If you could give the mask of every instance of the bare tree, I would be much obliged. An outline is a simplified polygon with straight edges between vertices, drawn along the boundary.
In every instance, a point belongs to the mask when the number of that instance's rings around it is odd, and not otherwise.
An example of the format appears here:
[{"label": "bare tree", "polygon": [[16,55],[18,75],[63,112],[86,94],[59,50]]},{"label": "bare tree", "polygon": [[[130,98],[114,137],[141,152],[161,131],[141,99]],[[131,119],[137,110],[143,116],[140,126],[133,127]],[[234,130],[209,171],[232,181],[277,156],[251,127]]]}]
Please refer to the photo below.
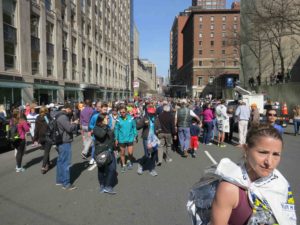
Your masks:
[{"label": "bare tree", "polygon": [[[270,45],[272,54],[273,54],[273,46],[277,51],[280,62],[281,73],[284,74],[286,65],[285,66],[285,62],[284,47],[283,42],[285,38],[289,38],[295,35],[300,35],[300,20],[299,1],[295,0],[246,0],[251,2],[251,8],[248,13],[248,15],[252,23],[259,26],[261,32],[267,34],[263,36]],[[275,59],[274,55],[272,55],[273,64]]]}]

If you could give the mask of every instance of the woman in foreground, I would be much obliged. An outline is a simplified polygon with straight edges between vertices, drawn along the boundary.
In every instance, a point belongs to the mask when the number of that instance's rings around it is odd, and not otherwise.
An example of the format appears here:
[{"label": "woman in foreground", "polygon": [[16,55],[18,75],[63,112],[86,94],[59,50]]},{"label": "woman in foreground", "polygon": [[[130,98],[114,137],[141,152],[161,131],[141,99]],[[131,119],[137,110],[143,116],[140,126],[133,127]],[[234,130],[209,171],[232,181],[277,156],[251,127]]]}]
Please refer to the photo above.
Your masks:
[{"label": "woman in foreground", "polygon": [[212,206],[211,225],[222,225],[265,224],[296,225],[296,218],[294,201],[289,184],[280,172],[276,169],[280,162],[283,145],[282,137],[276,129],[269,125],[260,125],[251,128],[248,132],[245,145],[243,146],[244,150],[244,161],[238,165],[228,159],[222,159],[215,173],[222,177],[222,181],[218,186]]}]

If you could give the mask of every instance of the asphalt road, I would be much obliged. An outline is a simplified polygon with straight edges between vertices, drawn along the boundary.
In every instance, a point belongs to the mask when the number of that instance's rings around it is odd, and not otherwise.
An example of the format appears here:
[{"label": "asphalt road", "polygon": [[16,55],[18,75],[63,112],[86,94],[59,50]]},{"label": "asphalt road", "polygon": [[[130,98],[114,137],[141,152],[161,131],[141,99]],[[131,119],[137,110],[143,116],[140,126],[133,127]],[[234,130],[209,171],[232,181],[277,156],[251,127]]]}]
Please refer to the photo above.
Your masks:
[{"label": "asphalt road", "polygon": [[[28,151],[24,158],[23,163],[26,169],[25,173],[15,173],[15,166],[14,151],[7,152],[0,154],[0,225],[7,225],[84,225],[102,224],[115,225],[187,225],[191,223],[186,211],[186,205],[189,189],[202,175],[205,168],[213,164],[203,151],[208,151],[213,158],[217,161],[224,157],[237,161],[241,158],[242,154],[240,149],[230,145],[221,149],[214,145],[210,146],[200,145],[196,160],[189,157],[185,159],[174,153],[172,154],[173,162],[169,163],[163,163],[161,167],[157,167],[158,177],[153,177],[147,172],[140,176],[136,173],[137,165],[135,164],[133,170],[118,174],[118,183],[114,190],[118,193],[113,196],[99,193],[99,186],[97,178],[97,168],[91,170],[87,162],[81,159],[80,154],[82,145],[81,138],[77,137],[73,143],[73,153],[71,173],[71,177],[78,189],[71,191],[67,191],[55,185],[55,177],[56,167],[44,175],[40,174],[42,155],[42,150]],[[289,134],[284,134],[285,145],[280,170],[290,182],[295,195],[298,216],[299,215],[300,187],[299,171],[300,147],[300,135],[296,137]],[[141,141],[135,145],[135,158],[141,157],[143,153]],[[57,156],[56,150],[52,149],[50,158],[55,161]]]}]

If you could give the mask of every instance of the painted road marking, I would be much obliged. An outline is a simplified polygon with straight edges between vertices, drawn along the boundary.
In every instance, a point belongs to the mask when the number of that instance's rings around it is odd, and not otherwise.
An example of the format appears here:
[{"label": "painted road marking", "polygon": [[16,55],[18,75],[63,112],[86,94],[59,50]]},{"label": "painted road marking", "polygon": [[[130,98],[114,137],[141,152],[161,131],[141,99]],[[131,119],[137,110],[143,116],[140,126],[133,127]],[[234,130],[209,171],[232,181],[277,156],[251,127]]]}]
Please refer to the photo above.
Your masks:
[{"label": "painted road marking", "polygon": [[207,156],[211,161],[212,163],[216,165],[217,163],[213,157],[212,157],[208,151],[204,151]]}]

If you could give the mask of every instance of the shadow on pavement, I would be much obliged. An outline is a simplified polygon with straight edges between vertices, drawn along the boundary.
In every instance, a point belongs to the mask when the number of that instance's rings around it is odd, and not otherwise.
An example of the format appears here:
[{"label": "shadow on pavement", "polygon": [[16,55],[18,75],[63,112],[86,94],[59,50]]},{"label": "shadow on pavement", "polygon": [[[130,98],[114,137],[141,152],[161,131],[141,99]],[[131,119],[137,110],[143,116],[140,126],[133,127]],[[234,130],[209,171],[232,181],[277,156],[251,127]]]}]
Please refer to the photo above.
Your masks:
[{"label": "shadow on pavement", "polygon": [[82,172],[88,168],[89,167],[89,163],[88,161],[84,161],[84,162],[74,164],[70,169],[71,170],[70,177],[70,182],[73,183],[78,179]]},{"label": "shadow on pavement", "polygon": [[43,158],[43,156],[42,156],[35,158],[31,160],[24,165],[24,169],[25,167],[26,169],[31,167],[32,166],[41,162]]}]

